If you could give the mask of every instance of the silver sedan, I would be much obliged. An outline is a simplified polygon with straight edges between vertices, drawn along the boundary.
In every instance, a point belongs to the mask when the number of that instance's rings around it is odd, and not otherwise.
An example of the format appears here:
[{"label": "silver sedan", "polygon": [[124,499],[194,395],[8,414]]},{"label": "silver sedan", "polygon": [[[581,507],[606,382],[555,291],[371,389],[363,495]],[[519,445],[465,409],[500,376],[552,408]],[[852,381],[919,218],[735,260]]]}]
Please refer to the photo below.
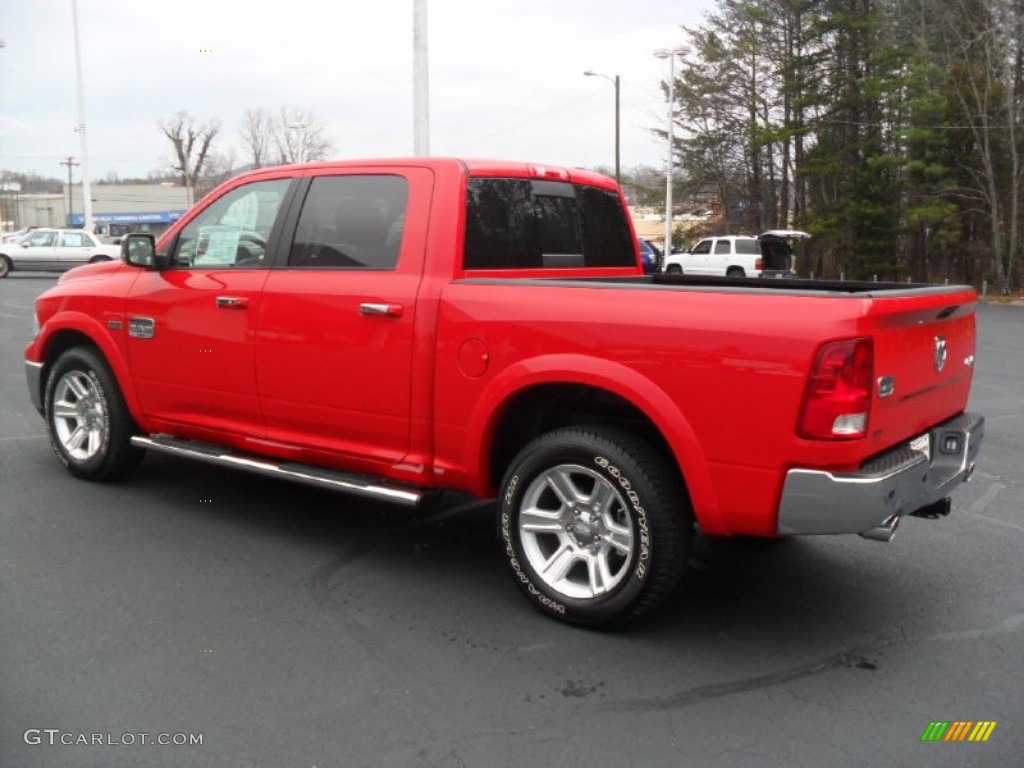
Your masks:
[{"label": "silver sedan", "polygon": [[38,229],[18,240],[0,244],[0,278],[6,277],[12,270],[39,271],[64,271],[83,264],[120,258],[120,246],[103,244],[93,233],[77,229]]}]

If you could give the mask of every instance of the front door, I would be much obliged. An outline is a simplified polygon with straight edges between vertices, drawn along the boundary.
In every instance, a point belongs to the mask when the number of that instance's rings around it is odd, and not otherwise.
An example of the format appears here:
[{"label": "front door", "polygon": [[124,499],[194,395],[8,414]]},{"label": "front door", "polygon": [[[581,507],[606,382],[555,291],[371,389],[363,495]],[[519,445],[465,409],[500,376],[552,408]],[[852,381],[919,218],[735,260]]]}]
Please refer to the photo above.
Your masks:
[{"label": "front door", "polygon": [[54,270],[59,268],[57,245],[59,233],[55,230],[39,230],[29,235],[18,243],[11,245],[10,249],[20,270]]},{"label": "front door", "polygon": [[268,275],[268,244],[272,242],[291,179],[279,178],[252,182],[227,191],[188,223],[171,245],[169,268],[141,273],[129,292],[124,331],[127,337],[128,358],[143,410],[149,417],[173,425],[186,425],[245,435],[257,435],[264,429],[256,390],[253,338],[262,291]]},{"label": "front door", "polygon": [[709,259],[714,239],[707,239],[699,242],[683,259],[683,269],[686,274],[702,275],[709,274],[710,268]]}]

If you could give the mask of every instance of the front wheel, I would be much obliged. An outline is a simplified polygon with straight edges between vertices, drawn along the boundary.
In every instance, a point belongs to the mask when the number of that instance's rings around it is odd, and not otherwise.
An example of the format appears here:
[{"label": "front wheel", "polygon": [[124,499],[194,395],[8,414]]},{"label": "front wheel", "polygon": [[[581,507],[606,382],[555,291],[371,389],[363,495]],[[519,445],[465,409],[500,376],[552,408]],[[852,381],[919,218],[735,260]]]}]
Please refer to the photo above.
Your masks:
[{"label": "front wheel", "polygon": [[12,264],[9,258],[4,255],[0,255],[0,279],[6,278],[12,269]]},{"label": "front wheel", "polygon": [[680,275],[684,273],[680,265],[676,264],[671,264],[667,266],[666,271],[667,274],[673,274]]},{"label": "front wheel", "polygon": [[611,427],[559,429],[536,439],[519,453],[503,480],[500,507],[501,534],[508,563],[521,590],[543,612],[570,623],[593,626],[615,625],[649,610],[670,596],[681,578],[693,533],[691,512],[678,472],[657,450],[626,432]]},{"label": "front wheel", "polygon": [[127,408],[115,378],[103,358],[91,348],[70,348],[57,359],[47,380],[45,402],[45,415],[51,446],[60,460],[72,475],[89,480],[112,480],[122,476],[135,467],[143,452],[131,446],[130,440],[137,428]]}]

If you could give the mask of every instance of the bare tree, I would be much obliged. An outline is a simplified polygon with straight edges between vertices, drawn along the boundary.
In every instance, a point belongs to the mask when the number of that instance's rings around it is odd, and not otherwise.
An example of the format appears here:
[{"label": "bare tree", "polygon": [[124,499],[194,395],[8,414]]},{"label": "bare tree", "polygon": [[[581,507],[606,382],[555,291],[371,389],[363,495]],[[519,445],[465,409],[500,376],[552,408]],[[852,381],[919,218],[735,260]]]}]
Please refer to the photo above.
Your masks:
[{"label": "bare tree", "polygon": [[186,186],[189,205],[194,204],[194,192],[197,180],[202,174],[214,139],[220,131],[220,123],[214,120],[198,125],[194,118],[185,111],[179,111],[174,116],[158,123],[160,129],[172,144],[174,156],[171,166]]},{"label": "bare tree", "polygon": [[243,115],[241,133],[244,145],[248,151],[249,157],[254,168],[261,168],[270,161],[274,133],[275,119],[263,108],[247,109]]},{"label": "bare tree", "polygon": [[284,164],[307,162],[325,159],[331,148],[330,140],[325,136],[325,128],[309,109],[282,107],[273,125],[273,137],[279,161]]},{"label": "bare tree", "polygon": [[1024,41],[1020,38],[1024,25],[1024,3],[1020,0],[986,0],[980,3],[956,0],[948,25],[950,60],[947,65],[954,74],[955,94],[974,142],[977,162],[964,167],[971,178],[975,196],[983,202],[991,228],[992,252],[991,270],[1000,293],[1009,294],[1013,282],[1015,262],[1022,256],[1021,210],[1024,206],[1024,150],[1020,135],[1024,130]]},{"label": "bare tree", "polygon": [[227,152],[211,151],[208,155],[201,176],[196,179],[195,193],[201,199],[218,185],[232,177],[237,164],[235,150],[229,148]]}]

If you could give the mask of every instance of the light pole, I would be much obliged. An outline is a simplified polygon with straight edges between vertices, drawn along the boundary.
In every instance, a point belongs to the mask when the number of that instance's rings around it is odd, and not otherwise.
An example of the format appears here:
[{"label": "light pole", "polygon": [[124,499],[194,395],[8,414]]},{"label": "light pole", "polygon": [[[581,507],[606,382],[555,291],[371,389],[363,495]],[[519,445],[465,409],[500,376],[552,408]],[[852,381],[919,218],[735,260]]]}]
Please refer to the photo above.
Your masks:
[{"label": "light pole", "polygon": [[669,60],[668,115],[668,124],[667,129],[668,147],[666,173],[665,239],[665,256],[672,253],[672,183],[674,139],[674,92],[675,70],[675,57],[689,53],[690,49],[683,46],[666,49],[658,49],[653,53],[657,58]]},{"label": "light pole", "polygon": [[290,123],[287,125],[288,131],[287,140],[289,156],[286,160],[292,164],[309,161],[304,152],[304,131],[310,125],[306,123]]},{"label": "light pole", "polygon": [[594,76],[603,78],[613,83],[615,92],[615,177],[617,184],[621,184],[620,173],[620,78],[618,74],[611,76],[589,70],[582,73],[586,76]]},{"label": "light pole", "polygon": [[81,171],[83,194],[83,230],[93,232],[93,224],[90,179],[88,157],[84,97],[83,92],[81,58],[77,5],[76,0],[71,0],[74,31],[78,116],[78,125],[75,130],[79,132],[81,161]]},{"label": "light pole", "polygon": [[429,156],[429,68],[427,12],[427,0],[414,0],[413,6],[413,101],[414,123],[414,156]]}]

